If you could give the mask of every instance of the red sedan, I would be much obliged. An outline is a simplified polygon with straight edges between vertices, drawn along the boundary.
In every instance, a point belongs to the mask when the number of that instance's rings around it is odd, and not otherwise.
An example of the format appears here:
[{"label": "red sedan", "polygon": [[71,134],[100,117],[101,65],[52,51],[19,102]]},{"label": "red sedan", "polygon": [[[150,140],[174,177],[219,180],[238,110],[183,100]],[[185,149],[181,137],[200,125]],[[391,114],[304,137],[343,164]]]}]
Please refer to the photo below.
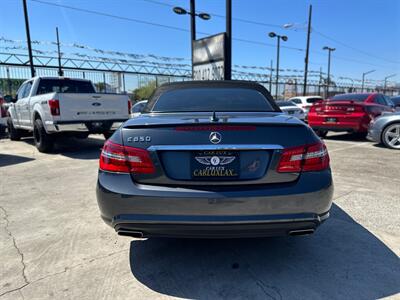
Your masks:
[{"label": "red sedan", "polygon": [[345,94],[337,95],[327,100],[315,103],[310,109],[308,116],[308,122],[310,127],[312,127],[319,136],[324,137],[329,131],[357,133],[362,136],[366,136],[367,134],[368,126],[371,120],[385,111],[394,111],[393,104],[387,96],[377,93],[366,93],[362,94]]}]

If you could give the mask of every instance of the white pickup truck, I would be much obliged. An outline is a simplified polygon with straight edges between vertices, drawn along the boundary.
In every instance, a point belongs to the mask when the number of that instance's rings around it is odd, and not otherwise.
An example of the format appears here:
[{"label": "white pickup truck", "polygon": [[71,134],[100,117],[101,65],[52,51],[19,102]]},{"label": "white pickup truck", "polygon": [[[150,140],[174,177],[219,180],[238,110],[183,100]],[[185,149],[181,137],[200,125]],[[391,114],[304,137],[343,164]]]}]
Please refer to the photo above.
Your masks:
[{"label": "white pickup truck", "polygon": [[32,132],[36,146],[40,152],[47,152],[52,150],[55,137],[62,135],[70,135],[83,138],[87,137],[90,133],[101,133],[107,138],[129,117],[130,109],[130,101],[127,95],[117,94],[106,94],[96,93],[94,86],[90,80],[73,79],[62,77],[35,77],[24,82],[19,89],[8,110],[8,129],[11,140],[18,140],[22,137]]}]

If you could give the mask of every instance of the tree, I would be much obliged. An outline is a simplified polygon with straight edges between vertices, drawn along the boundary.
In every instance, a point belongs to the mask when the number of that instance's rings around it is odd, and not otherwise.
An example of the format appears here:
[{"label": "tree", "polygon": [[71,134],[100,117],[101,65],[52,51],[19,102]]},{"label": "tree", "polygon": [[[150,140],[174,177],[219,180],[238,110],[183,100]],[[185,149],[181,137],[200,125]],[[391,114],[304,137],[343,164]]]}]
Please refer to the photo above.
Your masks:
[{"label": "tree", "polygon": [[146,85],[136,89],[133,91],[134,97],[134,98],[136,101],[145,99],[149,99],[152,94],[156,88],[156,81],[151,81],[146,84]]}]

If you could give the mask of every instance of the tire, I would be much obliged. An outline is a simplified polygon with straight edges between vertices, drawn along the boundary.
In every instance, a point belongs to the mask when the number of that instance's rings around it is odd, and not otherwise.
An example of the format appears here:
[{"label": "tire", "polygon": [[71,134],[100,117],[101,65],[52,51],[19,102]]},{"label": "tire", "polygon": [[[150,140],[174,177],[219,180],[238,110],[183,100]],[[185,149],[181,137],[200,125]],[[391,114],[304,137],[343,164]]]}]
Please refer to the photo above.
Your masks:
[{"label": "tire", "polygon": [[394,123],[389,125],[384,129],[384,130],[382,134],[382,143],[387,147],[393,149],[400,150],[400,123]]},{"label": "tire", "polygon": [[366,139],[368,133],[366,132],[358,132],[354,133],[354,136],[357,138],[362,139]]},{"label": "tire", "polygon": [[315,132],[319,137],[324,138],[327,136],[328,132],[327,130],[315,130]]},{"label": "tire", "polygon": [[34,131],[33,129],[34,142],[37,149],[41,152],[45,153],[49,152],[53,149],[54,145],[54,139],[51,135],[47,134],[44,127],[41,119],[36,119],[34,122]]},{"label": "tire", "polygon": [[0,137],[5,136],[6,132],[6,128],[4,126],[0,126]]},{"label": "tire", "polygon": [[21,135],[18,129],[17,129],[13,126],[13,122],[12,122],[11,118],[8,118],[7,122],[9,135],[10,139],[10,140],[15,141],[19,141],[21,139]]},{"label": "tire", "polygon": [[113,134],[113,132],[109,131],[105,132],[104,131],[103,135],[106,140],[108,140]]}]

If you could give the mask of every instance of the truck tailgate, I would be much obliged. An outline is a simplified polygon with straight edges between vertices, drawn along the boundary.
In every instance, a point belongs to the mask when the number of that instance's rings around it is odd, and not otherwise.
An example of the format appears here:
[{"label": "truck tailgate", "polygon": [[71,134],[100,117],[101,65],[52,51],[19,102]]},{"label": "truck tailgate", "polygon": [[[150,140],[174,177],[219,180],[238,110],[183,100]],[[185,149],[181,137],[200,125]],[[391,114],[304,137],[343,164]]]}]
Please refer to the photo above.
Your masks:
[{"label": "truck tailgate", "polygon": [[86,94],[68,93],[59,93],[55,96],[58,98],[60,107],[60,120],[80,121],[103,120],[129,119],[128,106],[128,95],[90,93]]}]

